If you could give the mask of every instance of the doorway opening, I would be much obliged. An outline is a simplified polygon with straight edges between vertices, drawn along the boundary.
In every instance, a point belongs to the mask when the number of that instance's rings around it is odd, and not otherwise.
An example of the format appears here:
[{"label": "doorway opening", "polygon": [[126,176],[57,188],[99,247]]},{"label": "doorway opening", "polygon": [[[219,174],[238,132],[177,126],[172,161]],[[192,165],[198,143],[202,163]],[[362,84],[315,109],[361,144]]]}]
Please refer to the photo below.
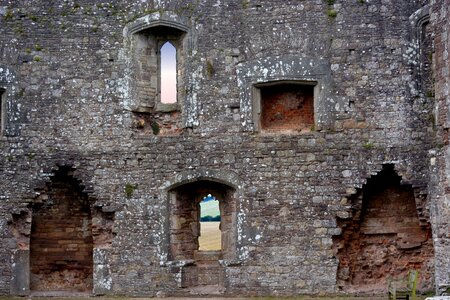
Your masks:
[{"label": "doorway opening", "polygon": [[236,212],[235,189],[225,184],[209,180],[201,180],[184,184],[169,191],[170,207],[170,255],[172,260],[181,261],[193,261],[190,265],[183,267],[181,282],[183,287],[204,289],[198,293],[207,293],[204,288],[219,291],[224,287],[224,270],[219,261],[223,259],[230,259],[234,257],[235,241],[235,224]]}]

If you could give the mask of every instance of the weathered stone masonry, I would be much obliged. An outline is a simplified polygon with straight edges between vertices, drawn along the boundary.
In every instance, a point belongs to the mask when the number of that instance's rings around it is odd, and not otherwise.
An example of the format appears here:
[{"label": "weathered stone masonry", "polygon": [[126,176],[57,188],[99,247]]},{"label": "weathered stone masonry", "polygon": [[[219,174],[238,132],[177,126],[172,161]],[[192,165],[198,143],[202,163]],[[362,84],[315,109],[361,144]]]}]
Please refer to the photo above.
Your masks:
[{"label": "weathered stone masonry", "polygon": [[[0,1],[0,91],[1,95],[0,180],[0,294],[24,295],[53,292],[123,295],[192,295],[218,293],[226,295],[284,295],[383,291],[387,277],[404,277],[410,268],[421,269],[420,289],[446,293],[450,285],[448,173],[449,39],[450,1],[337,0],[332,4],[324,0],[200,1],[159,0],[155,1]],[[211,191],[221,194],[222,250],[213,252],[197,251],[198,211],[196,193]],[[177,104],[165,104],[160,102],[160,47],[168,41],[177,48]]]}]

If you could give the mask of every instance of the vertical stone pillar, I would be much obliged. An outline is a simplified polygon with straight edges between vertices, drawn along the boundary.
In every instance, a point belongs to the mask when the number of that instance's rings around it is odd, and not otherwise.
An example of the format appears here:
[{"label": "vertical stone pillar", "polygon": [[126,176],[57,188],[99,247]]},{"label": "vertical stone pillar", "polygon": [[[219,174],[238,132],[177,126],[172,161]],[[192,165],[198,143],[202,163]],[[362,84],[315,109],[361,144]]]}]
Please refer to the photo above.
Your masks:
[{"label": "vertical stone pillar", "polygon": [[12,257],[12,272],[11,285],[10,289],[11,295],[20,296],[25,296],[29,294],[30,290],[30,271],[29,256],[30,252],[27,248],[27,250],[18,249],[13,252]]},{"label": "vertical stone pillar", "polygon": [[111,272],[109,264],[109,256],[108,249],[94,249],[93,254],[93,262],[94,266],[93,271],[93,293],[96,295],[100,295],[109,294],[112,290],[112,279]]}]

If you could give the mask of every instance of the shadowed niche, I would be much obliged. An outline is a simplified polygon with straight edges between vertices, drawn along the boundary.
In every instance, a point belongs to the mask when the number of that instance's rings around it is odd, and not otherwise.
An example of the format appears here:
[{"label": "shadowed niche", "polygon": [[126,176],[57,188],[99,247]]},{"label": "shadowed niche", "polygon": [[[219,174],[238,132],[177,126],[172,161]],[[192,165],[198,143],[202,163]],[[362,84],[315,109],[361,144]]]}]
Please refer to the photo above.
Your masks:
[{"label": "shadowed niche", "polygon": [[400,176],[396,174],[392,165],[385,165],[382,171],[369,179],[366,185],[352,198],[352,215],[347,219],[338,219],[338,224],[342,230],[342,234],[334,238],[334,245],[339,261],[337,277],[339,288],[351,292],[385,290],[386,282],[389,278],[406,278],[408,271],[413,269],[420,270],[420,289],[428,289],[432,287],[433,251],[430,224],[426,221],[419,219],[415,198],[414,191],[411,185],[402,185]]},{"label": "shadowed niche", "polygon": [[46,190],[36,202],[33,207],[30,243],[30,289],[34,291],[67,291],[86,292],[92,290],[93,282],[93,244],[91,212],[88,197],[82,190],[80,184],[72,175],[73,170],[69,167],[61,167],[55,173],[51,181],[47,186]]}]

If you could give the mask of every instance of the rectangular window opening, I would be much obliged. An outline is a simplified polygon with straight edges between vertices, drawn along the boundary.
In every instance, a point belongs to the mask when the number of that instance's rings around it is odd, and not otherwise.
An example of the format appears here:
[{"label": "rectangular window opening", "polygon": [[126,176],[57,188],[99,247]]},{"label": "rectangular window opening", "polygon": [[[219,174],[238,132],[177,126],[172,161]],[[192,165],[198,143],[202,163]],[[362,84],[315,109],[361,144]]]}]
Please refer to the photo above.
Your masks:
[{"label": "rectangular window opening", "polygon": [[294,82],[282,82],[280,83],[271,83],[258,86],[255,86],[256,91],[255,96],[257,113],[254,120],[256,125],[259,126],[259,131],[268,133],[275,132],[309,132],[314,130],[315,121],[314,106],[315,82],[305,82],[300,83]]},{"label": "rectangular window opening", "polygon": [[221,233],[222,235],[220,228],[221,216],[219,204],[219,200],[212,194],[207,194],[200,202],[200,227],[199,246],[198,250],[203,251],[222,251]]}]

